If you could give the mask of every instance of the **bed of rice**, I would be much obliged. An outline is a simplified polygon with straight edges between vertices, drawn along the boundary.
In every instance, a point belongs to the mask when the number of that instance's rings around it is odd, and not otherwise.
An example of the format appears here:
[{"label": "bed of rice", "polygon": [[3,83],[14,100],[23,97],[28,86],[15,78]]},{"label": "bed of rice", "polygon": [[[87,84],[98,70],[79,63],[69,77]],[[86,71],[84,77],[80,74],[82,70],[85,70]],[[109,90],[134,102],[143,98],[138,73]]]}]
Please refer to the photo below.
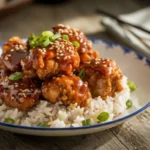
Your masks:
[{"label": "bed of rice", "polygon": [[69,126],[77,127],[82,126],[82,121],[86,119],[91,119],[92,124],[98,123],[97,122],[97,116],[102,112],[107,112],[109,113],[109,117],[107,121],[110,121],[120,114],[122,114],[126,109],[126,101],[131,98],[130,97],[130,91],[127,85],[127,77],[124,76],[122,83],[124,87],[124,90],[119,93],[116,93],[115,97],[108,97],[105,101],[98,97],[94,99],[89,99],[89,106],[87,107],[82,108],[76,104],[73,104],[67,107],[63,105],[62,104],[61,102],[55,103],[57,104],[52,104],[46,101],[42,100],[41,100],[39,104],[31,110],[27,112],[23,112],[18,110],[18,109],[8,107],[4,104],[0,103],[0,121],[3,122],[5,118],[11,118],[15,120],[15,124],[18,124],[26,126],[36,126],[40,123],[46,123],[52,127],[71,127]]}]

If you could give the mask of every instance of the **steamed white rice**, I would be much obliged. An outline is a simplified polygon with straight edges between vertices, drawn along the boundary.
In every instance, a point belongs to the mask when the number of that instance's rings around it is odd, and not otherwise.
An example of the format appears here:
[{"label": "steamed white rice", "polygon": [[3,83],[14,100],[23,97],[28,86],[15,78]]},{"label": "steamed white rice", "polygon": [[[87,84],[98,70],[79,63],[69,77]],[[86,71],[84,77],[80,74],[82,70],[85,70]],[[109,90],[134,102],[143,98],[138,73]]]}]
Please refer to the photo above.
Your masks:
[{"label": "steamed white rice", "polygon": [[77,127],[82,126],[82,121],[86,119],[91,119],[91,123],[93,124],[97,123],[97,116],[102,112],[107,112],[109,113],[109,117],[107,121],[111,121],[112,120],[117,116],[123,113],[126,109],[126,101],[131,98],[130,97],[130,91],[127,85],[127,77],[124,76],[122,82],[123,87],[124,85],[124,90],[119,93],[116,93],[115,97],[108,97],[105,101],[100,98],[102,97],[98,97],[94,99],[89,99],[89,106],[87,107],[82,108],[76,104],[73,104],[67,107],[63,105],[62,104],[61,102],[55,103],[57,104],[52,104],[46,101],[42,100],[41,99],[40,103],[31,110],[27,112],[23,112],[18,110],[18,109],[8,107],[0,101],[1,104],[0,109],[0,121],[3,121],[2,122],[7,118],[11,118],[15,120],[15,124],[18,124],[26,126],[36,126],[40,123],[45,123],[49,125],[51,126],[49,127],[72,127],[70,126]]}]

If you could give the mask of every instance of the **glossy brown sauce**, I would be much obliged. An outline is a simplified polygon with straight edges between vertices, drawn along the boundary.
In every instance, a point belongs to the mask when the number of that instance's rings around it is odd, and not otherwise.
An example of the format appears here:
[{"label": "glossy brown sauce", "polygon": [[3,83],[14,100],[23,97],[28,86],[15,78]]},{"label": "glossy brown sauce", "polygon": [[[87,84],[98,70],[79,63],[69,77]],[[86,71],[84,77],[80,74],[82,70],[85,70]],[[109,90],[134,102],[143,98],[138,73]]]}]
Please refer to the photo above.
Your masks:
[{"label": "glossy brown sauce", "polygon": [[[68,105],[76,103],[81,106],[87,106],[87,99],[91,97],[87,84],[88,83],[83,82],[80,78],[73,75],[74,76],[62,76],[55,78],[50,81],[48,81],[44,82],[43,87],[42,85],[42,90],[43,96],[51,102],[53,103],[55,102],[62,101],[64,105]],[[54,96],[48,93],[54,93],[53,91],[55,91],[55,95],[56,96]]]},{"label": "glossy brown sauce", "polygon": [[[45,47],[38,46],[32,49],[30,47],[29,42],[24,43],[19,37],[13,37],[6,42],[2,47],[3,53],[0,59],[0,98],[6,105],[10,107],[17,108],[24,111],[30,109],[37,104],[40,100],[41,94],[47,100],[53,103],[60,101],[62,101],[64,105],[68,105],[76,103],[81,106],[87,106],[87,101],[91,96],[91,92],[93,97],[100,96],[105,99],[107,95],[108,96],[114,96],[114,93],[123,89],[120,83],[123,75],[120,70],[116,65],[114,60],[108,59],[98,59],[98,52],[92,50],[92,42],[85,37],[84,33],[76,29],[71,28],[67,26],[62,25],[58,25],[53,28],[54,34],[59,32],[61,36]],[[7,78],[15,72],[20,72],[24,75],[22,78],[16,81],[12,81]],[[82,80],[74,74],[84,69],[85,71],[85,76]],[[62,35],[68,35],[69,41],[62,38]],[[73,44],[76,41],[79,45],[79,47]]]},{"label": "glossy brown sauce", "polygon": [[81,65],[80,68],[80,70],[84,70],[85,71],[85,75],[83,79],[83,80],[88,82],[88,85],[91,92],[93,98],[94,97],[100,96],[104,99],[106,99],[107,96],[115,96],[115,93],[123,90],[122,81],[123,75],[121,72],[119,67],[118,67],[113,59],[105,59],[101,58],[103,59],[94,59],[89,62],[86,63]]},{"label": "glossy brown sauce", "polygon": [[21,59],[25,58],[27,56],[27,52],[22,50],[17,50],[17,51],[15,50],[13,51],[8,51],[2,54],[2,60],[4,65],[8,70],[13,71],[17,71],[21,69],[20,63]]},{"label": "glossy brown sauce", "polygon": [[86,101],[90,96],[90,94],[88,98],[88,96],[87,91],[88,93],[88,88],[87,84],[82,81],[79,77],[71,76],[67,77],[62,77],[59,83],[61,84],[66,83],[66,88],[68,85],[69,89],[71,87],[73,91],[74,89],[75,93],[72,94],[72,99],[76,100],[77,103],[80,104],[82,103],[82,104],[84,107],[86,104],[87,103],[83,103],[83,98],[85,102]]},{"label": "glossy brown sauce", "polygon": [[0,87],[1,92],[0,97],[5,103],[7,106],[17,108],[20,110],[24,110],[28,109],[32,107],[36,104],[38,103],[40,95],[41,95],[41,91],[39,90],[40,86],[40,82],[39,84],[36,80],[33,80],[28,78],[24,78],[20,80],[16,81],[11,81],[7,79],[3,80],[0,84],[1,89]]},{"label": "glossy brown sauce", "polygon": [[54,33],[59,33],[63,35],[68,35],[70,43],[71,42],[77,41],[78,42],[80,46],[77,49],[80,56],[80,59],[81,63],[88,61],[90,61],[92,59],[98,58],[98,52],[94,51],[92,48],[92,42],[88,40],[87,39],[83,32],[82,32],[77,29],[72,28],[59,24],[61,25],[56,25],[58,26],[54,27],[53,28]]}]

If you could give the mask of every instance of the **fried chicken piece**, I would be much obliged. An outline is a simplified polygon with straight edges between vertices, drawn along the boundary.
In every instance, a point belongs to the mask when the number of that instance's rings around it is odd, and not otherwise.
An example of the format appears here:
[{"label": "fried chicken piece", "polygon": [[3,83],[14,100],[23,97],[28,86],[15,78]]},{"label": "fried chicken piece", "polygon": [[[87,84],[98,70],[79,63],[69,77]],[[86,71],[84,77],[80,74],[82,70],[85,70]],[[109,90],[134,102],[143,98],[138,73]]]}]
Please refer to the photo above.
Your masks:
[{"label": "fried chicken piece", "polygon": [[27,48],[26,44],[17,36],[15,36],[11,38],[5,43],[4,44],[2,47],[3,53],[4,53],[10,50],[26,50]]},{"label": "fried chicken piece", "polygon": [[30,78],[25,78],[21,80],[17,81],[10,81],[6,75],[6,73],[2,72],[1,71],[0,80],[0,98],[6,105],[10,107],[17,108],[20,110],[25,111],[30,109],[39,102],[39,98],[41,94],[41,92],[39,88],[39,83],[37,83],[37,81],[29,79]]},{"label": "fried chicken piece", "polygon": [[25,58],[27,55],[27,51],[23,50],[19,50],[15,51],[17,50],[11,51],[12,50],[4,52],[0,58],[0,69],[8,70],[13,72],[18,71],[22,70],[21,69],[21,67],[20,63],[21,59]]},{"label": "fried chicken piece", "polygon": [[86,106],[87,104],[87,99],[91,97],[88,87],[86,82],[83,82],[79,77],[72,75],[74,76],[64,76],[58,77],[48,81],[45,81],[42,86],[42,93],[45,99],[53,103],[55,103],[59,101],[62,101],[64,105],[68,105],[76,103],[81,106]]},{"label": "fried chicken piece", "polygon": [[2,69],[12,71],[17,71],[21,70],[20,62],[23,57],[24,59],[27,55],[28,54],[26,45],[23,42],[19,37],[13,37],[9,39],[8,42],[7,42],[2,46],[3,52],[0,58],[0,69]]},{"label": "fried chicken piece", "polygon": [[98,57],[98,53],[96,51],[92,50],[92,42],[88,40],[87,39],[83,32],[79,31],[80,30],[73,28],[68,27],[70,26],[65,26],[61,24],[56,25],[58,26],[53,27],[54,34],[55,33],[60,33],[62,35],[68,35],[70,43],[71,42],[77,41],[80,45],[78,49],[78,52],[80,56],[81,62],[81,63],[89,61],[92,59],[94,59]]},{"label": "fried chicken piece", "polygon": [[85,73],[83,77],[83,81],[87,81],[93,98],[96,97],[100,96],[104,99],[106,99],[107,96],[115,96],[115,93],[123,90],[122,81],[123,75],[121,72],[119,67],[118,67],[113,59],[106,59],[100,58],[102,59],[94,59],[87,63],[82,64],[80,67],[80,71],[84,72]]},{"label": "fried chicken piece", "polygon": [[1,56],[0,57],[0,70],[6,70],[6,68],[3,62],[3,60]]},{"label": "fried chicken piece", "polygon": [[32,70],[31,71],[33,74],[36,73],[40,79],[44,80],[50,77],[56,76],[61,74],[70,75],[79,67],[80,59],[76,49],[72,44],[71,42],[66,41],[62,39],[56,39],[52,44],[45,48],[43,48],[37,47],[30,51],[30,53],[28,57],[23,60],[22,60],[21,64],[25,75],[30,76],[30,72],[28,75],[28,70]]},{"label": "fried chicken piece", "polygon": [[36,56],[38,53],[36,54],[36,51],[38,52],[38,50],[33,50],[32,49],[29,53],[29,54],[26,58],[22,59],[20,63],[21,63],[21,68],[22,66],[23,73],[25,77],[34,78],[38,78],[37,73],[36,75],[36,71],[33,67],[33,60],[35,59],[34,56],[34,52]]}]

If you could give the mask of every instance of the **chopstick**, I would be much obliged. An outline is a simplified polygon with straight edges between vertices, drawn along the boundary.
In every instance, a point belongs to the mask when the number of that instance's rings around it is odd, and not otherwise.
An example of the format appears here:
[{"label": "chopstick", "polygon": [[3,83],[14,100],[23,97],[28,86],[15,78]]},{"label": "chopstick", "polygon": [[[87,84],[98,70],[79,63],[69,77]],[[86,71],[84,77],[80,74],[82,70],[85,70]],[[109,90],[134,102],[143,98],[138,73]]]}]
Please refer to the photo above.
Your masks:
[{"label": "chopstick", "polygon": [[134,33],[130,28],[130,26],[126,24],[123,25],[125,29],[126,29],[137,38],[149,49],[150,49],[150,45],[147,44],[145,40],[145,38],[143,38]]},{"label": "chopstick", "polygon": [[133,27],[143,31],[149,34],[150,34],[150,31],[146,30],[147,29],[141,28],[141,27],[130,23],[122,20],[116,16],[102,10],[98,9],[97,8],[96,13],[101,14],[102,14],[111,18],[115,20],[120,23],[125,24],[126,24]]}]

